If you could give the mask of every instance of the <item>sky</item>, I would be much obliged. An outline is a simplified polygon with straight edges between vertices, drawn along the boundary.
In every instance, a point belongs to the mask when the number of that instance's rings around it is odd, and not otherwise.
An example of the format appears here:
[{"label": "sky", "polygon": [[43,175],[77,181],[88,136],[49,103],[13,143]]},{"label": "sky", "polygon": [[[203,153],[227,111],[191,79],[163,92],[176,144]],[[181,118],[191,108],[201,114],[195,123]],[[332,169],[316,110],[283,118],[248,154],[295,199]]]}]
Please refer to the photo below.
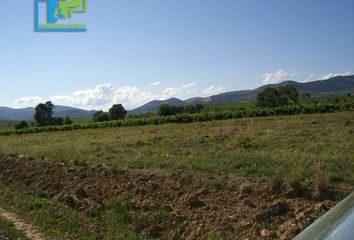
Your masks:
[{"label": "sky", "polygon": [[268,83],[274,83],[286,80],[307,81],[323,79],[338,75],[351,75],[354,71],[354,0],[348,0],[160,0],[88,0],[88,12],[84,14],[74,14],[71,21],[77,23],[84,23],[89,27],[86,33],[34,33],[34,0],[0,0],[0,82],[2,90],[0,94],[0,105],[18,108],[34,106],[40,102],[51,100],[54,104],[72,106],[88,109],[108,109],[111,104],[122,103],[129,110],[152,100],[175,97],[183,99],[198,96],[208,96],[222,92],[237,90],[252,89]]}]

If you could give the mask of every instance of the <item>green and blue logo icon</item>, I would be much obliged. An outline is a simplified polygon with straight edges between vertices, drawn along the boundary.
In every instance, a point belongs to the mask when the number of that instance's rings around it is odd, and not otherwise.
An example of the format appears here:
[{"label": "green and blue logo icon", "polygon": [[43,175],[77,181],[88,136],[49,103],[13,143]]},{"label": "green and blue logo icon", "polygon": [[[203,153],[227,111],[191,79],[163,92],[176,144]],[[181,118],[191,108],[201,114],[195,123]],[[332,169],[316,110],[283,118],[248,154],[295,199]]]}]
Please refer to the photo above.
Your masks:
[{"label": "green and blue logo icon", "polygon": [[88,8],[87,0],[35,0],[35,31],[38,32],[86,32],[88,27],[84,24],[73,23],[72,16],[78,13],[86,13]]}]

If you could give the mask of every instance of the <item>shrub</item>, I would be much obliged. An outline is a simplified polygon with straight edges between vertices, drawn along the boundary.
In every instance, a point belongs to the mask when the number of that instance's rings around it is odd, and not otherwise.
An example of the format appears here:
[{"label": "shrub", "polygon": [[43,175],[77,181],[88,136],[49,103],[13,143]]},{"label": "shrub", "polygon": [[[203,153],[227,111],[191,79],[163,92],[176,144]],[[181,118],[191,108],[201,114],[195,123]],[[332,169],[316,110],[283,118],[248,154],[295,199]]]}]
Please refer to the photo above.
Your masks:
[{"label": "shrub", "polygon": [[70,116],[66,116],[64,120],[64,124],[66,125],[70,125],[74,122],[68,117]]},{"label": "shrub", "polygon": [[96,122],[100,122],[109,121],[110,119],[110,114],[106,112],[104,112],[101,110],[99,111],[97,111],[93,116],[93,121]]},{"label": "shrub", "polygon": [[21,129],[25,129],[29,127],[28,123],[26,121],[23,121],[19,122],[19,123],[15,125],[15,129],[20,130]]}]

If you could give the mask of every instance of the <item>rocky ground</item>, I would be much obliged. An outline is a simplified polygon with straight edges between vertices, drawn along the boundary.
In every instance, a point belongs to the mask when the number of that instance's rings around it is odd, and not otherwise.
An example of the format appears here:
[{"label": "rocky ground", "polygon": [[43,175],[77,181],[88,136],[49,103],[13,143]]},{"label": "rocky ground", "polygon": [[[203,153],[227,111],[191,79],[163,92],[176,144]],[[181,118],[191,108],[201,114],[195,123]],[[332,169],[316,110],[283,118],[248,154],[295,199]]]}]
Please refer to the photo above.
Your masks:
[{"label": "rocky ground", "polygon": [[[95,216],[105,205],[111,199],[124,197],[130,206],[128,227],[144,236],[152,238],[185,239],[206,239],[220,232],[225,239],[291,239],[334,205],[339,200],[351,192],[353,188],[342,186],[331,189],[325,197],[319,198],[314,198],[311,189],[303,189],[295,184],[279,191],[266,179],[250,179],[229,175],[212,176],[206,177],[200,181],[209,184],[201,185],[192,184],[195,177],[181,172],[172,173],[162,170],[149,171],[137,169],[113,170],[104,165],[93,166],[83,162],[76,162],[75,166],[65,166],[65,164],[48,164],[29,156],[0,156],[0,182],[4,185],[12,183],[24,184],[42,197],[59,201],[90,216]],[[163,219],[155,217],[156,212],[165,212]],[[218,182],[214,186],[210,186],[210,182]]]}]

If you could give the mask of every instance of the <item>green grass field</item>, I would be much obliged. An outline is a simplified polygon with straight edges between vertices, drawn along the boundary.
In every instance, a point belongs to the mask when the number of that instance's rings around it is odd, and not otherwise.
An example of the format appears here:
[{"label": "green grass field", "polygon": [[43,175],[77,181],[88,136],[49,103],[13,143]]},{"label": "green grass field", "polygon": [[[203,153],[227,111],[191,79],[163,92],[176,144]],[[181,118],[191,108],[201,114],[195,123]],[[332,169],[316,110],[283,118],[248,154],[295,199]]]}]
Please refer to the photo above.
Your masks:
[{"label": "green grass field", "polygon": [[21,136],[0,136],[0,148],[3,153],[12,153],[25,154],[58,162],[72,162],[79,160],[84,160],[94,163],[102,163],[119,168],[162,168],[172,170],[180,169],[198,173],[212,173],[227,172],[260,177],[265,176],[271,176],[277,171],[285,172],[287,177],[293,174],[297,174],[310,179],[314,174],[316,162],[320,161],[324,163],[330,179],[353,184],[354,128],[353,123],[354,115],[353,111],[333,114],[256,118],[185,124],[180,125],[172,124],[157,126],[126,127],[114,129],[80,130],[69,132],[45,133]]}]

